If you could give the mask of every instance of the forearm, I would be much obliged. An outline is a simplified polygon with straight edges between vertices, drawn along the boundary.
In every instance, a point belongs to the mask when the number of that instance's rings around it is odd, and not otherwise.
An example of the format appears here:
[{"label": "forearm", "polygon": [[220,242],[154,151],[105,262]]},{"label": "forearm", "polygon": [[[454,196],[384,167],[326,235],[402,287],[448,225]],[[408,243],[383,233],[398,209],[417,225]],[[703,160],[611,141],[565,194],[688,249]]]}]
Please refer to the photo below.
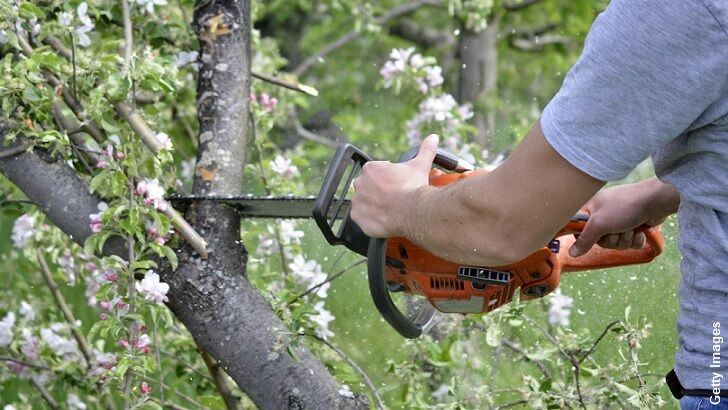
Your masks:
[{"label": "forearm", "polygon": [[653,177],[653,178],[640,182],[640,189],[643,194],[641,199],[645,218],[649,220],[661,220],[672,214],[676,213],[680,204],[680,195],[672,185],[664,183],[658,179]]},{"label": "forearm", "polygon": [[500,166],[489,173],[468,178],[444,187],[423,186],[404,200],[396,212],[399,216],[394,223],[399,234],[439,256],[451,261],[486,266],[495,266],[515,262],[548,243],[553,236],[604,184],[578,170],[563,159],[546,141],[537,122],[513,154]]}]

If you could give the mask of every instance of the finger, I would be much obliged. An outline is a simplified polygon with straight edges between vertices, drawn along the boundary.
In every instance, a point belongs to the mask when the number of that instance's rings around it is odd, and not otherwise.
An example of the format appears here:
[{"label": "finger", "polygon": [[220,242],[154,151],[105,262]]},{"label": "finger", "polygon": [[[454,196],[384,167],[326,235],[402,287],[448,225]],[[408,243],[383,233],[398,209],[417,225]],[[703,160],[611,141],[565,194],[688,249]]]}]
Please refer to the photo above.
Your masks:
[{"label": "finger", "polygon": [[593,216],[586,224],[583,230],[569,250],[570,256],[577,257],[588,252],[592,247],[603,235],[608,233],[608,230],[603,227]]},{"label": "finger", "polygon": [[600,239],[597,242],[598,245],[604,248],[612,249],[616,249],[618,245],[620,237],[620,234],[609,234],[604,236]]},{"label": "finger", "polygon": [[623,250],[631,248],[633,244],[634,235],[634,231],[630,230],[624,232],[619,235],[618,243],[615,249]]},{"label": "finger", "polygon": [[437,149],[439,140],[439,136],[436,134],[429,134],[423,141],[420,147],[417,155],[414,160],[424,168],[428,170],[430,169],[437,153]]},{"label": "finger", "polygon": [[634,236],[633,244],[633,248],[635,249],[639,249],[643,248],[646,244],[646,236],[644,232],[636,232]]}]

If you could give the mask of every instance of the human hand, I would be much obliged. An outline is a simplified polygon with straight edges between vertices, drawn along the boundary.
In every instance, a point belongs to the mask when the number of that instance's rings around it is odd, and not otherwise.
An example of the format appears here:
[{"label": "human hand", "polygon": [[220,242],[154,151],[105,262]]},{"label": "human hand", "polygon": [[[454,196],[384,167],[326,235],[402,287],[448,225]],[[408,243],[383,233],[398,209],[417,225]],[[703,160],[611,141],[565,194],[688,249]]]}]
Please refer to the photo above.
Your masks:
[{"label": "human hand", "polygon": [[437,150],[439,136],[432,134],[423,141],[416,157],[409,161],[401,163],[393,163],[386,161],[371,161],[364,164],[361,175],[353,182],[354,191],[351,207],[351,217],[363,231],[367,235],[371,237],[384,238],[394,236],[405,236],[407,225],[404,221],[408,213],[416,212],[417,199],[423,188],[429,187],[429,175]]},{"label": "human hand", "polygon": [[649,182],[618,186],[598,192],[595,196],[586,203],[585,207],[590,213],[590,217],[583,230],[569,250],[569,254],[573,257],[582,255],[589,251],[594,244],[607,248],[620,250],[631,249],[639,249],[645,246],[647,236],[642,232],[636,232],[635,229],[642,225],[656,226],[664,221],[666,217],[650,215],[647,205],[651,199],[652,192],[647,185]]}]

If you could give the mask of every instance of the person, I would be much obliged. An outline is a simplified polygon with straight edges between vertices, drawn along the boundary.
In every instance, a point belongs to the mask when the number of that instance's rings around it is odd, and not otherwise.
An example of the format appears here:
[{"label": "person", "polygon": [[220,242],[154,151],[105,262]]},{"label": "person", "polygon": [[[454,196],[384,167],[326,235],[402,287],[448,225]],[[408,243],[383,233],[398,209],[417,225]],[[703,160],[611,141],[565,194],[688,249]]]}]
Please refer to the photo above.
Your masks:
[{"label": "person", "polygon": [[[596,245],[619,249],[642,246],[646,238],[633,230],[643,224],[656,224],[677,211],[680,228],[678,247],[682,255],[678,325],[679,341],[674,370],[681,385],[677,394],[683,409],[728,408],[728,271],[728,30],[728,0],[613,0],[595,21],[588,34],[582,55],[566,76],[563,85],[510,157],[494,171],[443,187],[428,187],[428,177],[438,140],[436,135],[425,138],[416,158],[404,163],[368,162],[354,183],[351,217],[371,237],[403,236],[443,258],[466,264],[494,266],[517,261],[543,245],[583,206],[592,216],[569,253],[577,257]],[[621,180],[642,161],[651,156],[657,177],[638,183],[601,190],[606,182]]]}]

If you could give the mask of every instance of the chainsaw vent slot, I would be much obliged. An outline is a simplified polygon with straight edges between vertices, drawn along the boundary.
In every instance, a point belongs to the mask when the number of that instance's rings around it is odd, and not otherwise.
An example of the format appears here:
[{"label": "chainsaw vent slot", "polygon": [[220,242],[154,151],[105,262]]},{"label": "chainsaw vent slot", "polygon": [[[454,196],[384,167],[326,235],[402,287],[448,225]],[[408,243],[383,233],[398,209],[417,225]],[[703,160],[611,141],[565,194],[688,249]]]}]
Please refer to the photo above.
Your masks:
[{"label": "chainsaw vent slot", "polygon": [[437,277],[430,277],[430,287],[435,290],[456,291],[460,291],[464,290],[464,282],[456,279]]},{"label": "chainsaw vent slot", "polygon": [[460,279],[482,284],[489,284],[503,286],[509,284],[511,273],[507,272],[484,268],[478,267],[461,266],[458,270],[457,277]]}]

